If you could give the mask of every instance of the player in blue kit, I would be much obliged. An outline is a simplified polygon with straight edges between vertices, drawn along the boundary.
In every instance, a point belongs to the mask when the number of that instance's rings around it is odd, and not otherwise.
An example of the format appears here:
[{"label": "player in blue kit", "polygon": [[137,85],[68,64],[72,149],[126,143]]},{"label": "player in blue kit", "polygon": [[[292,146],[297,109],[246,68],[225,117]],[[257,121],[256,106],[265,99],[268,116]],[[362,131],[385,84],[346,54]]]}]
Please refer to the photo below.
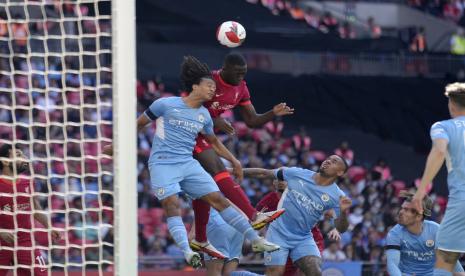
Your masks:
[{"label": "player in blue kit", "polygon": [[[429,276],[433,275],[434,264],[436,259],[435,254],[436,236],[439,226],[436,222],[423,219],[430,216],[433,202],[427,195],[422,201],[423,215],[414,209],[411,202],[413,195],[402,190],[400,196],[406,198],[402,205],[398,215],[398,224],[389,231],[386,242],[387,269],[390,276],[415,275],[420,275]],[[460,272],[464,271],[459,262],[456,262],[455,271]]]},{"label": "player in blue kit", "polygon": [[465,83],[454,83],[446,86],[446,90],[445,95],[449,98],[448,105],[449,111],[452,119],[437,122],[432,125],[430,134],[432,141],[432,148],[428,156],[425,168],[419,188],[412,201],[414,207],[418,212],[423,213],[423,209],[421,203],[426,194],[426,186],[434,179],[445,160],[448,172],[448,178],[449,198],[445,214],[438,231],[436,243],[437,244],[436,261],[434,275],[451,275],[457,261],[462,253],[465,253],[465,137]]},{"label": "player in blue kit", "polygon": [[280,250],[270,253],[265,253],[266,276],[283,275],[288,255],[304,274],[315,276],[321,275],[321,255],[310,231],[322,217],[325,211],[334,209],[338,217],[334,222],[337,229],[341,233],[346,231],[348,227],[347,212],[351,206],[352,202],[337,185],[335,181],[347,171],[348,165],[340,156],[332,155],[323,162],[317,172],[299,168],[282,168],[274,170],[258,169],[247,169],[247,175],[253,177],[277,179],[281,181],[287,181],[288,187],[283,193],[278,207],[287,209],[285,213],[270,225],[266,236],[268,240],[280,246]]},{"label": "player in blue kit", "polygon": [[201,259],[199,254],[192,251],[189,245],[186,229],[182,221],[178,193],[183,191],[191,197],[195,199],[199,198],[205,201],[218,211],[222,219],[252,242],[252,249],[256,252],[279,250],[279,246],[268,242],[263,238],[259,237],[246,218],[230,205],[229,201],[220,193],[218,187],[212,178],[192,156],[195,140],[198,134],[202,133],[211,144],[218,155],[230,161],[233,166],[235,176],[240,179],[242,175],[242,168],[239,162],[217,138],[213,131],[213,122],[207,109],[201,105],[212,98],[215,93],[216,86],[207,65],[200,62],[193,57],[189,56],[184,58],[181,68],[181,80],[185,90],[190,93],[186,98],[174,97],[162,98],[154,101],[146,111],[137,118],[137,126],[138,132],[154,120],[156,120],[156,130],[148,163],[152,187],[166,214],[168,228],[171,235],[184,254],[187,263],[195,267],[200,267]]}]

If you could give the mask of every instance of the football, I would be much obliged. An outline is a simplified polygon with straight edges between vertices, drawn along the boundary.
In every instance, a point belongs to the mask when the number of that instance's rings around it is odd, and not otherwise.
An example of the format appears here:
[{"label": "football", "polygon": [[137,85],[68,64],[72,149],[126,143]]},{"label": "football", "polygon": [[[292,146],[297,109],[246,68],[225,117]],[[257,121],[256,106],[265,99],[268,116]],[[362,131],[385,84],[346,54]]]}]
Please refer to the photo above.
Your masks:
[{"label": "football", "polygon": [[226,21],[219,26],[217,30],[217,38],[220,44],[232,48],[240,46],[244,41],[246,37],[246,31],[244,27],[240,23],[233,21]]}]

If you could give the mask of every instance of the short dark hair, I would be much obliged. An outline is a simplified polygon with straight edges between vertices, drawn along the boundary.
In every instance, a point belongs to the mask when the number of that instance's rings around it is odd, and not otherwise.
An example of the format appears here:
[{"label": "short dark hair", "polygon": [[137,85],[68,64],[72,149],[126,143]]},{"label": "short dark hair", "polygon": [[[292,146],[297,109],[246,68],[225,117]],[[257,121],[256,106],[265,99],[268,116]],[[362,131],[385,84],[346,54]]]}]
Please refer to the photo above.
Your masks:
[{"label": "short dark hair", "polygon": [[232,52],[234,53],[229,53],[224,59],[224,66],[246,66],[247,64],[246,60],[241,54]]},{"label": "short dark hair", "polygon": [[212,78],[210,70],[207,64],[201,62],[193,56],[185,56],[181,65],[181,73],[180,78],[184,89],[188,92],[192,92],[192,86],[195,84],[199,84],[203,78]]},{"label": "short dark hair", "polygon": [[[4,144],[0,146],[0,157],[7,158],[9,158],[10,152],[12,149],[12,145],[10,144],[4,143]],[[4,163],[0,162],[0,170],[3,170],[3,164]]]},{"label": "short dark hair", "polygon": [[462,83],[456,82],[446,86],[446,89],[445,94],[453,103],[457,104],[460,108],[464,108],[465,110],[465,83]]},{"label": "short dark hair", "polygon": [[336,156],[338,156],[343,162],[345,166],[344,173],[345,174],[348,170],[350,166],[349,165],[345,159],[346,158],[344,158],[341,156],[336,154]]}]

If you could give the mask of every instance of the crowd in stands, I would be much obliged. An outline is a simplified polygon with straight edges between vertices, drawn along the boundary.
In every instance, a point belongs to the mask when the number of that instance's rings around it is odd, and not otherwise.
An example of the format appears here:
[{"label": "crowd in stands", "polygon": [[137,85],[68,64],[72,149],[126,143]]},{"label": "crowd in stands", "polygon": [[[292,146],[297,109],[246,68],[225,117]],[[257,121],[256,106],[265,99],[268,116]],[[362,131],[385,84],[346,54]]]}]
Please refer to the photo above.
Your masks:
[{"label": "crowd in stands", "polygon": [[[343,234],[341,241],[331,242],[327,239],[327,248],[322,255],[324,259],[338,261],[363,261],[373,263],[384,263],[383,247],[387,232],[396,224],[396,217],[400,204],[397,196],[400,190],[414,188],[417,183],[408,183],[395,178],[395,172],[391,172],[387,161],[381,159],[375,164],[368,166],[362,166],[364,160],[357,160],[357,155],[346,141],[341,141],[341,145],[332,152],[325,152],[318,150],[318,145],[313,145],[311,135],[303,127],[290,136],[291,130],[287,129],[283,122],[278,120],[269,123],[260,129],[249,130],[241,120],[235,120],[233,113],[228,113],[224,116],[233,123],[237,135],[233,137],[222,135],[221,137],[225,144],[241,162],[244,167],[278,168],[282,166],[296,166],[316,170],[321,162],[329,155],[335,153],[344,157],[351,166],[347,174],[339,182],[340,187],[353,199],[353,205],[349,219],[350,224],[349,231]],[[149,174],[146,164],[149,156],[151,140],[155,129],[150,127],[138,136],[139,150],[138,154],[139,166],[138,190],[139,194],[139,254],[147,258],[155,257],[159,260],[166,260],[155,268],[162,269],[171,265],[182,265],[173,261],[173,257],[180,256],[180,252],[169,237],[164,216],[160,204],[154,197],[151,190]],[[150,81],[146,83],[138,82],[139,112],[143,112],[155,97],[174,95],[165,91],[162,83]],[[266,193],[275,190],[271,182],[246,179],[240,183],[254,206]],[[435,201],[432,219],[440,222],[447,199],[432,194]],[[194,215],[189,205],[189,199],[184,199],[183,219],[189,231]],[[244,247],[243,261],[260,260],[262,256],[251,253],[247,243]],[[319,226],[325,234],[332,226],[328,221],[322,221]],[[381,270],[381,265],[376,268]]]},{"label": "crowd in stands", "polygon": [[[111,159],[101,158],[101,143],[98,138],[112,138],[112,92],[110,88],[112,82],[110,70],[112,60],[101,54],[80,56],[75,53],[81,51],[95,51],[98,44],[101,50],[111,50],[110,20],[95,20],[90,16],[95,13],[92,5],[58,1],[53,1],[42,6],[31,6],[26,16],[23,8],[0,11],[0,70],[12,74],[0,73],[0,140],[13,141],[31,158],[35,192],[44,194],[38,197],[43,208],[52,212],[51,220],[54,227],[67,229],[61,242],[67,249],[54,248],[49,256],[45,251],[45,258],[50,257],[54,264],[75,263],[70,269],[80,270],[79,264],[91,261],[111,260],[113,255],[113,230],[110,226],[113,222],[113,200],[111,193],[113,187]],[[49,244],[46,232],[38,230],[35,235],[37,243],[45,246]],[[86,39],[54,39],[48,36],[64,34],[75,37],[82,34],[88,35]],[[26,17],[36,18],[40,16],[42,20],[20,21]],[[61,22],[56,20],[63,17],[68,19]],[[59,57],[65,51],[70,54]],[[13,23],[8,19],[18,19]]]}]

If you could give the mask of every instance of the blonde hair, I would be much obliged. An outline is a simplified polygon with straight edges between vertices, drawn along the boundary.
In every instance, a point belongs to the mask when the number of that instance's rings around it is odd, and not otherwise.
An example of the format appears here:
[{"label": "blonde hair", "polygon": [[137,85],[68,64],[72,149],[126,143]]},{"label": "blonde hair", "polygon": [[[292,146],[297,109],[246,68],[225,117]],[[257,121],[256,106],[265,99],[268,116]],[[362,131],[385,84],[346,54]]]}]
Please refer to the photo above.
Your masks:
[{"label": "blonde hair", "polygon": [[446,86],[445,93],[446,96],[455,104],[461,109],[465,109],[465,83],[462,83],[456,82]]}]

